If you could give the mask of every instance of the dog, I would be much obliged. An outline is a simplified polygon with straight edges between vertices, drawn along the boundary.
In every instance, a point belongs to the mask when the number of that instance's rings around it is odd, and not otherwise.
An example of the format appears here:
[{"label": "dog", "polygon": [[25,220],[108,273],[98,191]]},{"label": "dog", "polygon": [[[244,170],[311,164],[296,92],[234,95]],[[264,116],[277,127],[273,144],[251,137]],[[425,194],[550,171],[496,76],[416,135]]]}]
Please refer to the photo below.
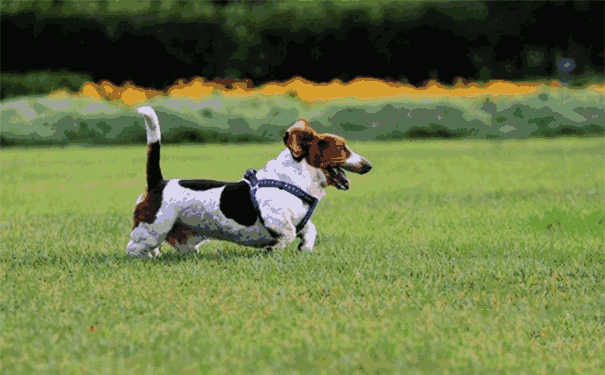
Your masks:
[{"label": "dog", "polygon": [[362,174],[368,173],[373,166],[366,158],[352,151],[343,138],[336,135],[318,133],[303,119],[298,120],[287,129],[283,139],[286,147],[275,159],[268,161],[264,168],[257,171],[249,169],[239,182],[227,182],[211,180],[174,179],[164,180],[160,166],[160,146],[161,134],[159,121],[156,113],[149,105],[136,109],[144,118],[148,146],[146,168],[146,192],[140,195],[136,202],[133,227],[126,249],[128,255],[140,257],[151,257],[159,255],[159,247],[165,240],[180,252],[199,251],[199,247],[209,239],[224,240],[247,246],[271,249],[282,249],[298,238],[302,239],[297,249],[312,253],[317,233],[316,228],[310,219],[316,205],[324,196],[329,185],[341,190],[349,190],[350,184],[344,170]]}]

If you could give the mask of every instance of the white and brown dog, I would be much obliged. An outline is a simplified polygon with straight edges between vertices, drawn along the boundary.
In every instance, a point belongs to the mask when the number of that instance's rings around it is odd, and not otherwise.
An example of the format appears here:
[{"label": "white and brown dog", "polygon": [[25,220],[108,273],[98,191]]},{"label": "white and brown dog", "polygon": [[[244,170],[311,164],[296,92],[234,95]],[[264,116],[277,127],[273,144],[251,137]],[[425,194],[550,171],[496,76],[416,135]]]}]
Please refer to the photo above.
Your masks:
[{"label": "white and brown dog", "polygon": [[304,120],[297,121],[288,129],[284,137],[285,149],[274,159],[269,161],[264,168],[257,171],[249,170],[240,182],[226,182],[207,180],[164,179],[160,167],[160,128],[157,115],[150,106],[137,108],[138,113],[142,114],[146,125],[148,149],[146,170],[147,176],[147,192],[139,196],[134,213],[134,224],[126,250],[127,254],[142,257],[148,257],[159,254],[159,246],[166,240],[179,251],[195,251],[205,241],[211,239],[225,240],[248,246],[268,248],[284,248],[298,237],[302,240],[298,248],[305,251],[312,251],[317,233],[314,225],[309,219],[318,201],[324,196],[329,184],[341,190],[349,189],[349,182],[343,169],[362,174],[366,173],[372,168],[368,160],[352,151],[341,137],[330,134],[319,134]]}]

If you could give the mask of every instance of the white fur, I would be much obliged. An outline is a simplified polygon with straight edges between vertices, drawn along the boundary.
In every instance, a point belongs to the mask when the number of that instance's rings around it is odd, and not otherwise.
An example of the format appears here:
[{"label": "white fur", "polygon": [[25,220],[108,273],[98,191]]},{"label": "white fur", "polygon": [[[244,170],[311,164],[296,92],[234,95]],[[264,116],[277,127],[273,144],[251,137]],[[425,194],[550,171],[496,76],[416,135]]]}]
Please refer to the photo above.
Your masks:
[{"label": "white fur", "polygon": [[137,112],[143,115],[144,121],[146,126],[147,142],[149,144],[161,141],[161,134],[159,122],[157,115],[153,108],[149,106],[143,106],[138,108],[137,107]]},{"label": "white fur", "polygon": [[368,161],[365,158],[358,154],[354,152],[347,146],[347,148],[350,153],[350,155],[345,162],[343,166],[346,167],[357,167]]}]

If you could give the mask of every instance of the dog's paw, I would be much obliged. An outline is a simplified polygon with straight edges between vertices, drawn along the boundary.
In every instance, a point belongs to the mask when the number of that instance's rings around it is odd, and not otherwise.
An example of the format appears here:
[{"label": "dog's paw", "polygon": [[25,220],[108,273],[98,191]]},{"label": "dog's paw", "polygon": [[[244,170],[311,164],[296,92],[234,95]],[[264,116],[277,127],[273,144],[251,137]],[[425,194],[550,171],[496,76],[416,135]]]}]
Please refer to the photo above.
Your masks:
[{"label": "dog's paw", "polygon": [[147,250],[145,246],[141,244],[136,243],[132,241],[130,241],[127,246],[126,251],[127,255],[143,259],[147,259],[159,257],[161,255],[159,246],[151,250]]},{"label": "dog's paw", "polygon": [[161,247],[158,247],[152,250],[153,251],[148,252],[148,257],[151,258],[156,258],[160,256],[161,255],[160,248]]}]

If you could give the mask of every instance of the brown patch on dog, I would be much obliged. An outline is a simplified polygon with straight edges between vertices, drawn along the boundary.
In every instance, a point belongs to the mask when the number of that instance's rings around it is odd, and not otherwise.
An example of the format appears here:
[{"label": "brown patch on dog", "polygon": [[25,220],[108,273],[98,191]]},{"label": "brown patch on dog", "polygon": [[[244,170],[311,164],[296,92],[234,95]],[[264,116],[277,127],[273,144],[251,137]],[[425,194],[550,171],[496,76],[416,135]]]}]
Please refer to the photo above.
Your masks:
[{"label": "brown patch on dog", "polygon": [[316,168],[320,168],[326,178],[327,185],[333,186],[337,186],[338,183],[327,170],[328,167],[340,166],[344,164],[351,154],[346,145],[346,141],[342,137],[330,134],[320,134],[317,140],[312,143],[309,149],[309,154],[307,158],[308,163]]},{"label": "brown patch on dog", "polygon": [[134,212],[134,217],[133,228],[136,228],[140,222],[151,223],[155,221],[157,213],[162,203],[162,195],[166,182],[163,178],[160,166],[160,142],[158,141],[148,144],[148,148],[146,166],[146,175],[147,185],[144,199],[136,205]]},{"label": "brown patch on dog", "polygon": [[325,176],[328,185],[336,186],[337,183],[327,170],[328,167],[337,167],[343,165],[350,156],[351,152],[346,145],[346,140],[340,136],[324,133],[317,133],[309,124],[306,120],[300,119],[289,128],[284,136],[284,143],[290,150],[294,159],[300,162],[304,157],[311,166],[321,169]]},{"label": "brown patch on dog", "polygon": [[305,158],[309,164],[317,168],[326,168],[330,166],[339,166],[345,163],[350,154],[350,152],[346,146],[346,142],[344,138],[336,135],[323,133],[317,133],[309,124],[306,120],[300,119],[289,128],[284,136],[284,143],[290,150],[294,158],[299,161]]},{"label": "brown patch on dog", "polygon": [[167,235],[166,240],[174,247],[178,241],[179,244],[186,244],[189,238],[197,234],[191,229],[191,228],[181,223],[177,222],[170,231]]},{"label": "brown patch on dog", "polygon": [[345,163],[351,153],[346,146],[346,141],[342,137],[330,134],[319,134],[311,143],[309,147],[307,160],[311,166],[324,169],[331,166],[339,166]]},{"label": "brown patch on dog", "polygon": [[156,216],[162,202],[162,194],[165,184],[166,183],[162,182],[155,188],[146,192],[144,198],[141,202],[136,205],[134,212],[133,228],[136,228],[139,222],[152,223],[156,220]]},{"label": "brown patch on dog", "polygon": [[308,123],[306,120],[300,119],[289,128],[286,132],[283,139],[284,143],[289,149],[294,159],[298,161],[302,160],[308,153],[309,146],[311,143],[318,135],[312,127]]}]

